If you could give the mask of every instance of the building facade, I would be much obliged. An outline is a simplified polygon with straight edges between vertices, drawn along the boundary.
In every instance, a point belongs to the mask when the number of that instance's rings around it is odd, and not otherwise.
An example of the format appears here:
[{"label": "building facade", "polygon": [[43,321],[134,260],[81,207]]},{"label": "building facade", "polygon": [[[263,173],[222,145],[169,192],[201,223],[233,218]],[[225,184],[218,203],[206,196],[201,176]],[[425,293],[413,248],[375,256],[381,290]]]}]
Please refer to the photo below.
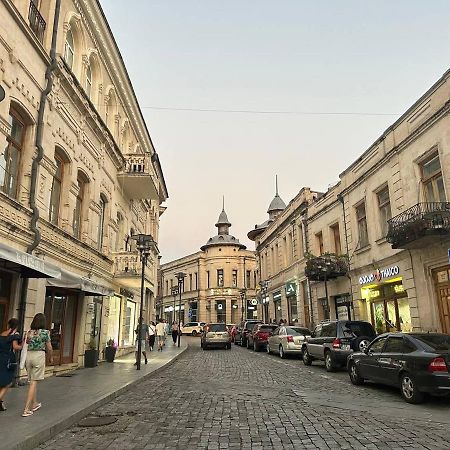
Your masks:
[{"label": "building facade", "polygon": [[[273,219],[249,232],[249,237],[256,242],[259,281],[266,286],[259,299],[260,309],[269,308],[269,317],[276,316],[277,307],[281,306],[281,315],[288,316],[288,303],[283,297],[296,289],[298,320],[303,325],[311,326],[321,320],[354,318],[371,321],[377,331],[437,331],[450,332],[449,275],[450,221],[450,148],[449,119],[450,72],[447,72],[373,144],[351,165],[340,174],[339,181],[325,193],[314,192],[304,187],[287,207],[279,211]],[[281,305],[277,305],[277,298],[281,298]],[[295,287],[290,284],[295,279]]]},{"label": "building facade", "polygon": [[[157,243],[161,205],[168,195],[161,167],[120,53],[99,3],[95,0],[58,0],[40,1],[6,0],[0,3],[0,83],[7,94],[0,105],[0,323],[4,330],[8,317],[18,316],[26,329],[35,313],[45,312],[53,344],[55,366],[47,368],[49,372],[83,364],[84,351],[92,346],[100,351],[100,359],[107,340],[112,340],[124,352],[134,348],[134,331],[140,305],[140,258],[132,235],[140,233],[150,234]],[[145,269],[145,315],[154,319],[157,282],[158,249],[154,244]]]},{"label": "building facade", "polygon": [[167,263],[160,266],[159,281],[159,293],[160,316],[171,322],[178,319],[178,311],[180,311],[180,298],[179,293],[172,295],[173,288],[178,286],[177,274],[181,273],[185,275],[184,281],[181,285],[181,319],[184,324],[191,322],[212,322],[237,323],[245,318],[258,318],[258,313],[255,288],[257,283],[255,253],[250,251],[233,236],[229,234],[230,223],[226,213],[223,209],[217,222],[218,234],[210,238],[199,252]]}]

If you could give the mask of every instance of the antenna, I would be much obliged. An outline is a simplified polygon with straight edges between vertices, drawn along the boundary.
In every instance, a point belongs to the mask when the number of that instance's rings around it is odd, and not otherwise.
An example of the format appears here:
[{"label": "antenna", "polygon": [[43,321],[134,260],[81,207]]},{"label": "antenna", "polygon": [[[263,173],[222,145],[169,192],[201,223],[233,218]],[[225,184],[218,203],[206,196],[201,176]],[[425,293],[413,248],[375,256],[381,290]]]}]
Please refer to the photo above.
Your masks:
[{"label": "antenna", "polygon": [[223,211],[225,211],[224,206],[225,205],[224,194],[223,196]]},{"label": "antenna", "polygon": [[278,179],[276,174],[276,196],[278,196]]}]

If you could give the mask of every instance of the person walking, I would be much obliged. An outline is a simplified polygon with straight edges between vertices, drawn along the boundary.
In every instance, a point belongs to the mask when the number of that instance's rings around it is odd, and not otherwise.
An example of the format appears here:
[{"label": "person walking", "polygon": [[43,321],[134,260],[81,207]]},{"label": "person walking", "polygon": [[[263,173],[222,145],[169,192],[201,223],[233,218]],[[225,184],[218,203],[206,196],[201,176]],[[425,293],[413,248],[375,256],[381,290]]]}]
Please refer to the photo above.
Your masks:
[{"label": "person walking", "polygon": [[172,324],[172,337],[174,345],[176,345],[178,336],[178,326],[177,322],[174,321]]},{"label": "person walking", "polygon": [[148,325],[144,323],[143,317],[139,317],[138,326],[135,331],[136,337],[136,346],[135,351],[136,361],[133,365],[138,365],[138,359],[140,359],[140,355],[138,354],[139,340],[141,341],[141,352],[145,359],[145,364],[149,363],[148,362],[146,354],[146,342],[149,335],[149,329]]},{"label": "person walking", "polygon": [[37,401],[37,382],[44,379],[46,359],[46,351],[48,354],[50,364],[53,364],[52,349],[49,332],[46,328],[46,319],[44,313],[37,313],[34,317],[30,326],[30,330],[26,333],[27,353],[25,363],[25,367],[27,371],[30,382],[28,390],[27,397],[22,417],[28,417],[32,415],[41,408],[42,404]]},{"label": "person walking", "polygon": [[150,351],[154,351],[153,350],[155,344],[155,340],[156,326],[153,320],[149,326],[149,345]]},{"label": "person walking", "polygon": [[170,326],[167,320],[163,320],[165,328],[165,331],[163,343],[164,347],[166,343],[166,337],[169,335],[170,331]]},{"label": "person walking", "polygon": [[22,349],[21,338],[17,331],[19,321],[12,317],[8,322],[7,329],[0,334],[0,411],[6,411],[6,407],[3,400],[13,380],[17,365],[14,351]]},{"label": "person walking", "polygon": [[162,351],[163,349],[166,333],[166,325],[163,321],[163,319],[159,319],[159,323],[156,326],[156,335],[158,342],[158,351]]}]

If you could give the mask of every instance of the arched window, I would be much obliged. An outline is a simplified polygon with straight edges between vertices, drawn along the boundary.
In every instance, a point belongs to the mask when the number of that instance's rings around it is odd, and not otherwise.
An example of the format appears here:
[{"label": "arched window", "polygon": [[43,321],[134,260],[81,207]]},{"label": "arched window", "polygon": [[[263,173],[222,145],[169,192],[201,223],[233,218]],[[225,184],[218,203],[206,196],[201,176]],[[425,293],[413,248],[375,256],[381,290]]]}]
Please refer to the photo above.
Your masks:
[{"label": "arched window", "polygon": [[75,206],[73,216],[73,231],[74,235],[77,239],[81,238],[82,225],[83,215],[83,204],[86,191],[86,186],[88,181],[82,172],[78,172],[77,180],[78,188],[78,193],[75,202]]},{"label": "arched window", "polygon": [[98,249],[101,250],[102,248],[104,236],[105,217],[106,213],[106,206],[107,202],[106,198],[102,195],[101,195],[99,203],[100,207],[99,214],[99,219],[97,233],[97,239]]},{"label": "arched window", "polygon": [[60,155],[55,152],[55,159],[56,171],[53,179],[50,198],[49,213],[49,221],[55,225],[58,225],[59,220],[61,197],[62,185],[64,173],[64,164],[63,160]]},{"label": "arched window", "polygon": [[92,83],[92,71],[91,66],[92,65],[88,64],[86,72],[86,78],[85,91],[90,100],[91,99]]},{"label": "arched window", "polygon": [[64,58],[67,64],[71,70],[73,69],[74,55],[74,40],[72,31],[70,29],[67,31],[66,38],[64,48]]},{"label": "arched window", "polygon": [[11,110],[9,114],[10,133],[7,137],[7,141],[5,150],[3,154],[0,154],[0,189],[9,196],[15,198],[17,197],[18,179],[20,168],[21,155],[23,150],[23,145],[26,127],[23,121],[15,111]]}]

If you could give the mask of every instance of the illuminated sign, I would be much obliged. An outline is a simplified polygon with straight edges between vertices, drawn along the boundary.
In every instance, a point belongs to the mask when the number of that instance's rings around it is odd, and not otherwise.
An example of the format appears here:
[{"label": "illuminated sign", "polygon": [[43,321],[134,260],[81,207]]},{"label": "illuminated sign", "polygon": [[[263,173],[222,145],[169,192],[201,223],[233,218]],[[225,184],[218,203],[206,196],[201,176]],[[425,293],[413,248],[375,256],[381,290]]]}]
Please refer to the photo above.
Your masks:
[{"label": "illuminated sign", "polygon": [[375,282],[379,282],[383,279],[398,275],[400,272],[400,268],[397,266],[393,266],[385,269],[378,269],[374,272],[370,274],[359,277],[359,284],[363,285],[364,284]]}]

